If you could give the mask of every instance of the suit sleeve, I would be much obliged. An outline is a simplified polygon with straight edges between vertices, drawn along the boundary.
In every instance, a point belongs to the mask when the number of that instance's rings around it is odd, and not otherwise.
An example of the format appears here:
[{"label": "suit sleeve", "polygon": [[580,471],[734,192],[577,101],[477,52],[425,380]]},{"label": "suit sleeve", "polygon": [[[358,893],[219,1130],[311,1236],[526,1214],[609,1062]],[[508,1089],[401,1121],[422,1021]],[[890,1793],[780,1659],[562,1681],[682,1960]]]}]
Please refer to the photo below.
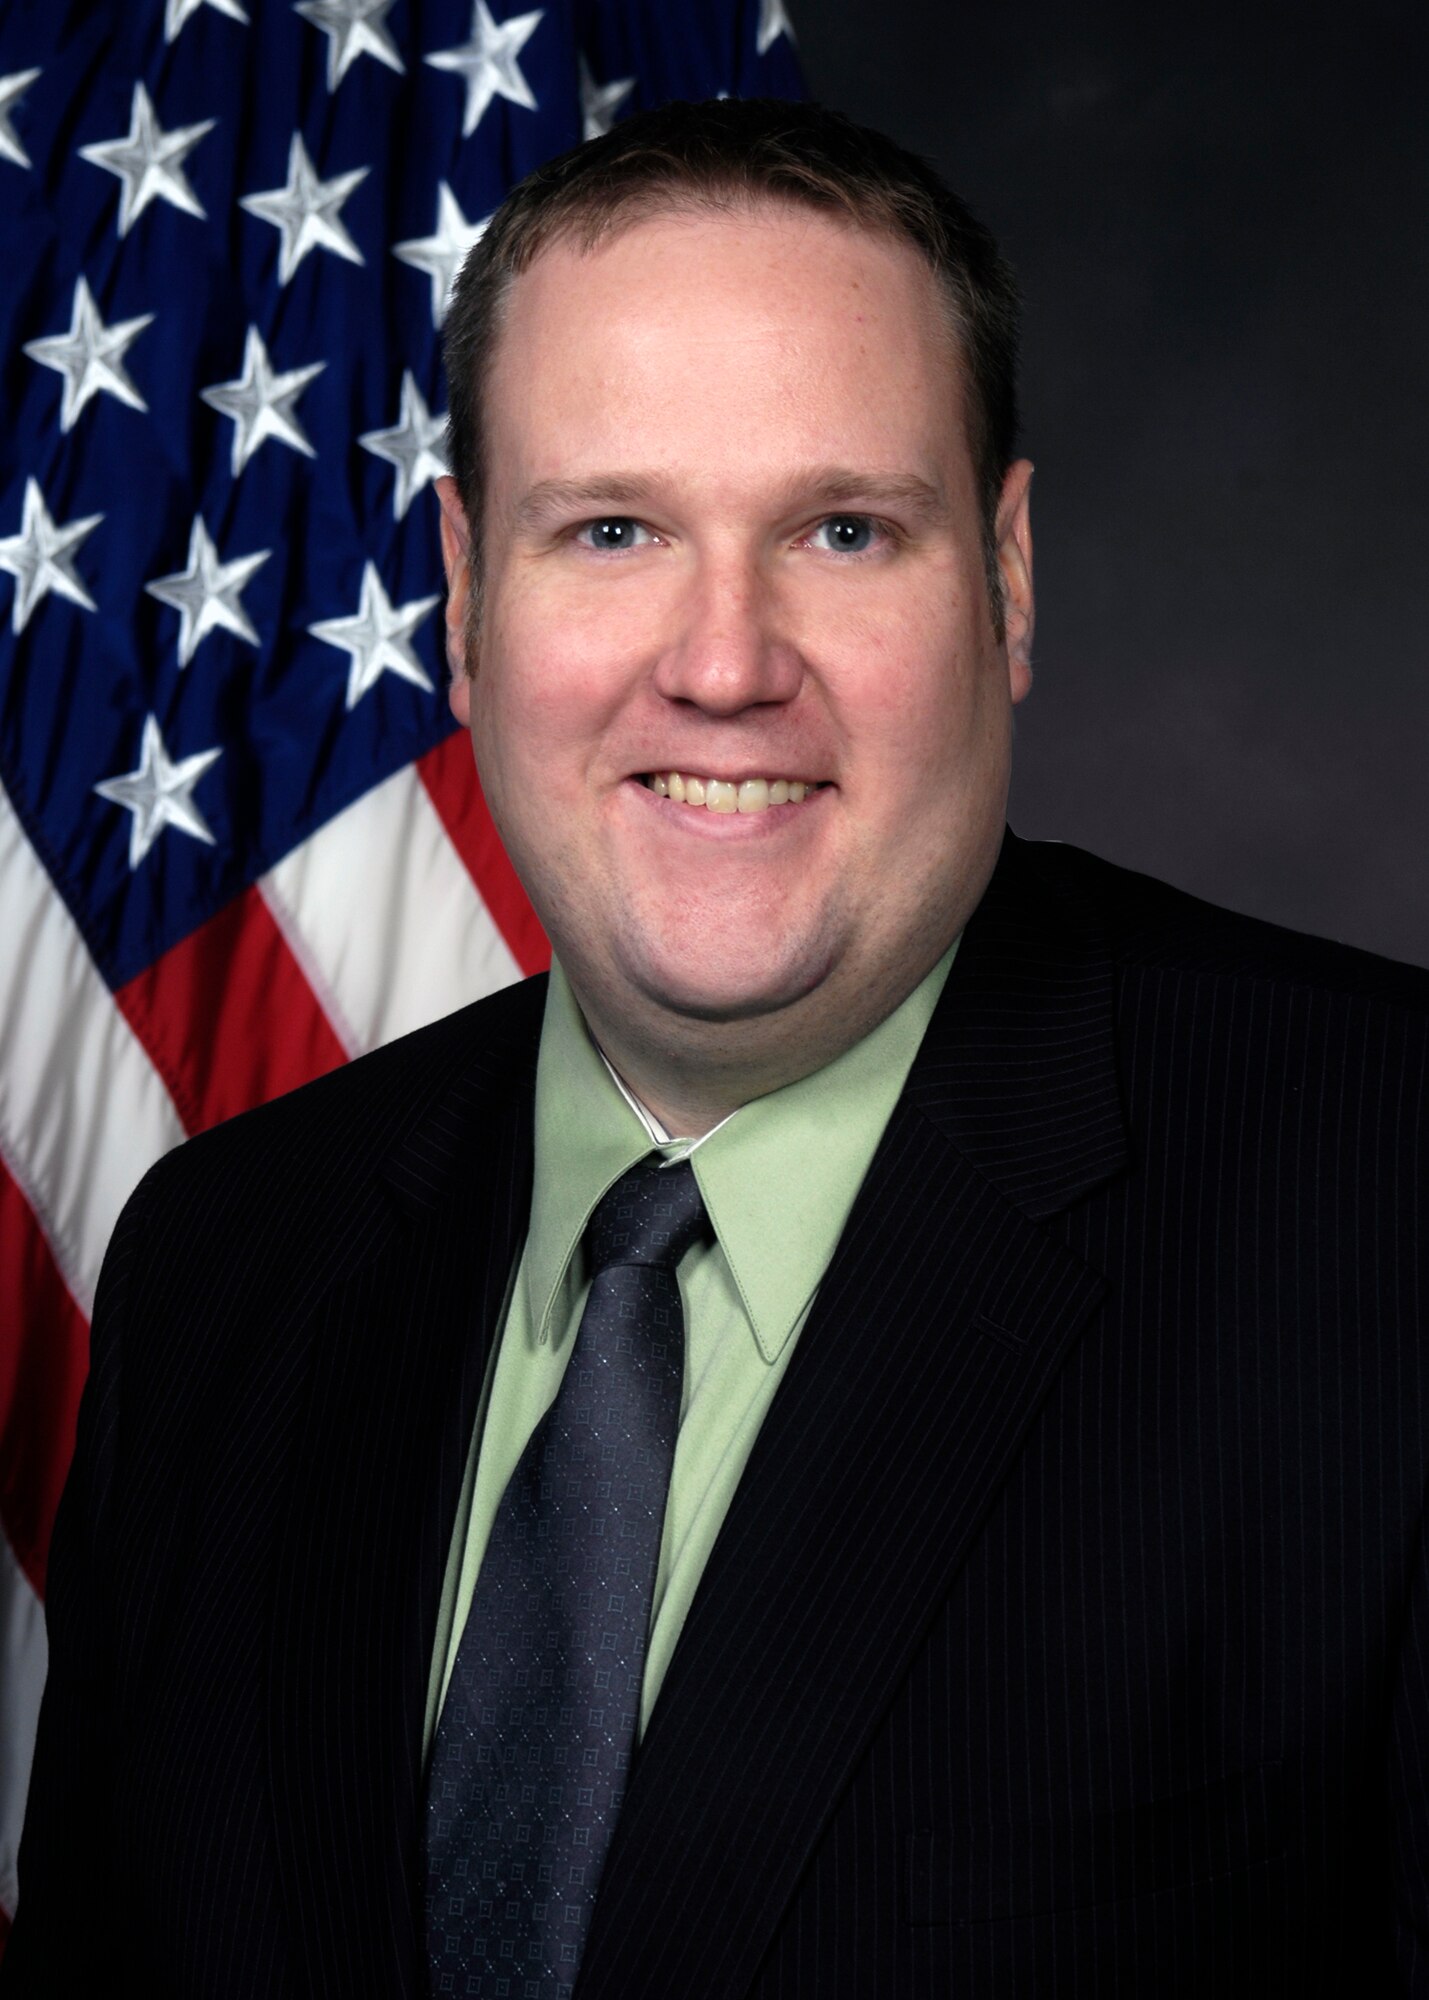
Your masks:
[{"label": "suit sleeve", "polygon": [[1421,1515],[1419,1543],[1407,1615],[1399,1647],[1388,1746],[1390,1763],[1388,1785],[1397,1953],[1400,1992],[1417,2000],[1429,2000],[1429,1532]]},{"label": "suit sleeve", "polygon": [[46,1619],[49,1658],[20,1852],[18,1910],[0,1966],[0,2000],[56,2000],[83,1995],[96,2000],[116,1993],[125,1916],[117,1889],[113,1780],[115,1709],[114,1541],[123,1328],[146,1207],[147,1181],[122,1213],[103,1266],[91,1330],[90,1371],[80,1403],[75,1453],[56,1517],[47,1572]]}]

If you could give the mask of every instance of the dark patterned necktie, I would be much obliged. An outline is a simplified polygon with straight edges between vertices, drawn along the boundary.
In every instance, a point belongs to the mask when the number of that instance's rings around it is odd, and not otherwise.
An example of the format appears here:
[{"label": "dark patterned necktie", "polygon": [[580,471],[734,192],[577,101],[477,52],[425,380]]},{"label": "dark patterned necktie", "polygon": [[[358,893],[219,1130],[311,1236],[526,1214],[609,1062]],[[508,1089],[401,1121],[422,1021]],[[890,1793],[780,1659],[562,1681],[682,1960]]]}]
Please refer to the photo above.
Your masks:
[{"label": "dark patterned necktie", "polygon": [[426,1911],[432,1993],[495,2000],[563,2000],[572,1992],[606,1854],[625,1791],[638,1719],[651,1605],[680,1409],[684,1342],[676,1265],[708,1224],[690,1161],[668,1167],[648,1156],[606,1193],[585,1238],[593,1282],[556,1401],[533,1434],[502,1497],[436,1733],[428,1782]]}]

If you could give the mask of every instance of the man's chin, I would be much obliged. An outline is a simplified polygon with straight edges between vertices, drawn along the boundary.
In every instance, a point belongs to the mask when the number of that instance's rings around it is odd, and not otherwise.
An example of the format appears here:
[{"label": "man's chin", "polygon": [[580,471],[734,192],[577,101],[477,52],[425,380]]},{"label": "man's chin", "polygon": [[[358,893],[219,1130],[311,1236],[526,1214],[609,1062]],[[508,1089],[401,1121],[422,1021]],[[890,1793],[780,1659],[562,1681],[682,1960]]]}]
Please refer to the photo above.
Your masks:
[{"label": "man's chin", "polygon": [[776,1017],[797,1006],[822,984],[828,973],[827,961],[803,956],[776,968],[747,965],[717,975],[699,962],[672,964],[661,955],[621,954],[627,960],[621,969],[645,1001],[670,1016],[693,1023],[724,1024]]}]

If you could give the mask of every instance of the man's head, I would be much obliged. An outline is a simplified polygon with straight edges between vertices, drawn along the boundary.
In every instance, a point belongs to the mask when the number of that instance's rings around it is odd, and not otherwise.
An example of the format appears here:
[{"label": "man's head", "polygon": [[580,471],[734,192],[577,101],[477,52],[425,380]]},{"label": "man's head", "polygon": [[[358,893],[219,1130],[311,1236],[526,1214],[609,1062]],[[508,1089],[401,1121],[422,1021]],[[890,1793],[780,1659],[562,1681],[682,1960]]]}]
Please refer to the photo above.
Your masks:
[{"label": "man's head", "polygon": [[887,1014],[934,964],[979,900],[998,849],[1007,790],[1012,705],[1028,687],[1031,605],[1026,463],[1012,463],[1012,289],[991,242],[922,166],[883,140],[807,107],[725,103],[651,113],[532,177],[493,222],[460,283],[448,346],[456,480],[442,486],[453,710],[470,728],[492,813],[598,1038],[646,1100],[687,1129],[833,1058]]}]

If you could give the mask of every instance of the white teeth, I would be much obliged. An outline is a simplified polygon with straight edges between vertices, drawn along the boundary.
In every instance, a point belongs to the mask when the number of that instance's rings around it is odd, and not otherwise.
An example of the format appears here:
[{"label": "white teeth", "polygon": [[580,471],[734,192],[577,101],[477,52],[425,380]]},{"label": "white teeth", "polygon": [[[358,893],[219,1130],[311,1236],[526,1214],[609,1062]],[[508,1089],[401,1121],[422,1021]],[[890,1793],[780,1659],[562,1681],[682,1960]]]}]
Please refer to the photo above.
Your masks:
[{"label": "white teeth", "polygon": [[650,774],[645,781],[648,787],[661,797],[724,814],[753,814],[765,811],[768,807],[801,802],[820,786],[804,781],[760,778],[732,781],[684,775],[672,771]]}]

